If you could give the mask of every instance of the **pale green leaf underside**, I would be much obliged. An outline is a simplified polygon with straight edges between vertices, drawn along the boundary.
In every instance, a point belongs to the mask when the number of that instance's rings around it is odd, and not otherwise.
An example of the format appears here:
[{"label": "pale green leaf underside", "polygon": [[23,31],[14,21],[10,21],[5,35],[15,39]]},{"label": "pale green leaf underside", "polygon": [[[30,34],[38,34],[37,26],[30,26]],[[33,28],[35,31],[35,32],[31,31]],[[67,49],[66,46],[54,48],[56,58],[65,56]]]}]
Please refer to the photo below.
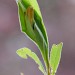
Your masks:
[{"label": "pale green leaf underside", "polygon": [[51,69],[53,73],[56,73],[60,60],[61,56],[61,54],[63,43],[62,42],[58,44],[57,45],[55,44],[54,43],[51,49],[50,56],[50,63]]},{"label": "pale green leaf underside", "polygon": [[16,51],[16,53],[21,57],[25,59],[27,59],[28,56],[32,58],[39,66],[40,72],[41,70],[44,75],[45,71],[45,70],[41,62],[36,54],[29,49],[27,48],[22,48]]}]

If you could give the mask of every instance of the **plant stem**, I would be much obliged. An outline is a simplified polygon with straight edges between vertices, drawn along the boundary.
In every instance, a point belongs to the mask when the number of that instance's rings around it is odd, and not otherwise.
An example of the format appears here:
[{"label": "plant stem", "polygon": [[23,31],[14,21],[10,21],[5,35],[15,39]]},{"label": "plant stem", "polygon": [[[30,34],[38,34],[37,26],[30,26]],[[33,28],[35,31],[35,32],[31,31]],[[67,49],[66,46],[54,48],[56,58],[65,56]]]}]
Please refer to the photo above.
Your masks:
[{"label": "plant stem", "polygon": [[47,75],[50,75],[50,69],[48,69]]},{"label": "plant stem", "polygon": [[50,72],[51,74],[50,70],[50,66],[48,61],[47,70],[47,75],[51,75]]},{"label": "plant stem", "polygon": [[[51,72],[50,71],[52,71],[50,70],[50,64],[49,64],[49,52],[48,52],[48,62],[47,63],[46,66],[48,66],[46,67],[47,68],[47,75],[51,75]],[[49,51],[49,50],[48,50]]]}]

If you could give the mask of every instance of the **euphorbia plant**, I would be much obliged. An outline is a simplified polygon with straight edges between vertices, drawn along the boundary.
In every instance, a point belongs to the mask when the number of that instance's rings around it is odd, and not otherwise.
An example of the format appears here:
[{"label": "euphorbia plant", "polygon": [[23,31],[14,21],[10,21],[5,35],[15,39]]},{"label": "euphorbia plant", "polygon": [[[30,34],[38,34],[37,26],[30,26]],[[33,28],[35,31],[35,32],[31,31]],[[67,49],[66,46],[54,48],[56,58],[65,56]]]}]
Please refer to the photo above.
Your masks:
[{"label": "euphorbia plant", "polygon": [[42,16],[38,5],[37,0],[16,0],[18,8],[18,13],[19,19],[21,30],[21,31],[27,35],[37,46],[39,48],[41,55],[42,53],[42,58],[43,58],[46,69],[46,71],[42,63],[36,54],[29,49],[27,48],[22,48],[16,51],[17,54],[21,57],[26,59],[27,57],[28,56],[32,58],[39,66],[39,70],[45,75],[55,75],[56,72],[60,61],[62,48],[63,44],[62,42],[56,45],[57,44],[53,44],[52,49],[51,47],[51,51],[50,52],[48,38],[46,30],[44,25]]}]

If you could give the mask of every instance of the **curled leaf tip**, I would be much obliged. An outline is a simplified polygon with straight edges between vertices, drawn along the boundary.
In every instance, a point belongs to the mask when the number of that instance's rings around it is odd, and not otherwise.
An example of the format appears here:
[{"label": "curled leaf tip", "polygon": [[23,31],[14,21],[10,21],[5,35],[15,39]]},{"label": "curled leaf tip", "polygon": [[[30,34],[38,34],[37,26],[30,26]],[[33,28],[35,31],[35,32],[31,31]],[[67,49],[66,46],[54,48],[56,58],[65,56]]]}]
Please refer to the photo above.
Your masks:
[{"label": "curled leaf tip", "polygon": [[17,4],[18,2],[18,0],[14,0],[16,1]]}]

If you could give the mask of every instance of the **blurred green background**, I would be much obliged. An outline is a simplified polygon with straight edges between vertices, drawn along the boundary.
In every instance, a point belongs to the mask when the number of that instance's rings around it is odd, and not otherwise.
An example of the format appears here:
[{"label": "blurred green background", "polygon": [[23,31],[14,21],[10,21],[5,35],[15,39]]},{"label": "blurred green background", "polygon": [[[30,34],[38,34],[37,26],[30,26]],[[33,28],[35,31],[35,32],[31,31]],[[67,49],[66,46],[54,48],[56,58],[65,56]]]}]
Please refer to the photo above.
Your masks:
[{"label": "blurred green background", "polygon": [[[29,58],[28,60],[21,59],[16,53],[16,50],[23,47],[27,47],[33,50],[40,58],[40,60],[42,60],[41,55],[38,49],[34,43],[30,40],[27,37],[27,36],[22,33],[21,33],[19,24],[17,10],[17,6],[15,0],[0,0],[0,75],[20,75],[20,72],[23,72],[24,74],[25,75],[42,75],[42,73],[38,70],[37,66],[38,67],[34,61]],[[75,75],[75,0],[38,0],[39,5],[42,12],[43,17],[44,21],[48,34],[50,46],[51,49],[52,44],[55,43],[57,44],[58,43],[62,41],[64,44],[63,48],[61,61],[57,72],[56,75]]]}]

